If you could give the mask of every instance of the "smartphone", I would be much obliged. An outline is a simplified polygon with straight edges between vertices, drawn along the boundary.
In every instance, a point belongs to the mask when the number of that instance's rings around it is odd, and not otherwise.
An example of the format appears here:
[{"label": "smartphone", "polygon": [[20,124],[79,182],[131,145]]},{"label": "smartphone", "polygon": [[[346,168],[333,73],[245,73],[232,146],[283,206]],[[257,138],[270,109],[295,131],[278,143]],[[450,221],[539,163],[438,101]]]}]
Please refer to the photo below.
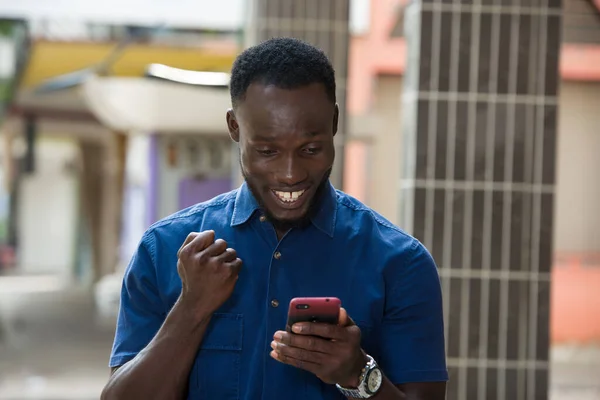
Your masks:
[{"label": "smartphone", "polygon": [[341,305],[340,299],[333,297],[301,297],[290,300],[286,330],[291,333],[291,328],[295,323],[302,322],[315,322],[333,324],[337,324],[339,320],[339,316]]}]

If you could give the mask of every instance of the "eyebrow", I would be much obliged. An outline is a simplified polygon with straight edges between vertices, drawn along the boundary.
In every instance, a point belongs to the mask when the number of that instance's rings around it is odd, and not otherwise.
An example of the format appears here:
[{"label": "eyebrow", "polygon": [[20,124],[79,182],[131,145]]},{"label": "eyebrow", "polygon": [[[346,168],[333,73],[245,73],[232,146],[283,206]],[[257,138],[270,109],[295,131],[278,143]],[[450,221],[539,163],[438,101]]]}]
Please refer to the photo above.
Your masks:
[{"label": "eyebrow", "polygon": [[[271,136],[267,136],[257,135],[251,140],[254,142],[273,142],[277,140],[275,137]],[[323,133],[314,131],[306,131],[303,136],[308,138],[312,138],[323,135]]]}]

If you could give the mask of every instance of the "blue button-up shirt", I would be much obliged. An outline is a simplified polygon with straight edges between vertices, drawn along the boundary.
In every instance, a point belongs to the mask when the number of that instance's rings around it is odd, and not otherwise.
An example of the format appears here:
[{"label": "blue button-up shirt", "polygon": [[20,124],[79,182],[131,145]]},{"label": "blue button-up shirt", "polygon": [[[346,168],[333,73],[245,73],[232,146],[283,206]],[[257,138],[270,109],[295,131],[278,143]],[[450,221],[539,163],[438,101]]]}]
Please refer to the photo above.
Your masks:
[{"label": "blue button-up shirt", "polygon": [[232,247],[244,263],[233,294],[214,315],[202,341],[189,381],[189,398],[214,400],[299,399],[344,399],[335,387],[324,383],[310,373],[275,361],[269,355],[273,333],[285,329],[289,301],[294,297],[333,296],[340,298],[343,306],[361,329],[363,349],[376,360],[387,377],[395,384],[447,380],[441,290],[435,263],[422,244],[358,201],[329,185],[319,208],[306,228],[292,230],[279,241],[272,225],[261,218],[261,210],[247,185],[243,184],[239,189],[179,212],[156,223],[146,232],[125,273],[115,340],[110,360],[110,367],[122,365],[136,356],[154,337],[180,294],[181,282],[176,269],[177,251],[190,232],[212,229]]}]

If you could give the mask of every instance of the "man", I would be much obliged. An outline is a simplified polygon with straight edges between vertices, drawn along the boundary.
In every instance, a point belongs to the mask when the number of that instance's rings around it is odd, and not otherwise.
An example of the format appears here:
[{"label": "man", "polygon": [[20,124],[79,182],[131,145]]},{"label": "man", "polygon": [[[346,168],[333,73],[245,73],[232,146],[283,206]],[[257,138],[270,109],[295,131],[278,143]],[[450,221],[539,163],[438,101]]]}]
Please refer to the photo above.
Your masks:
[{"label": "man", "polygon": [[[179,212],[153,225],[144,235],[124,277],[119,318],[110,364],[114,372],[104,391],[102,399],[316,399],[354,398],[435,400],[445,398],[446,372],[441,294],[437,268],[424,246],[358,201],[332,187],[328,180],[334,160],[334,139],[338,122],[334,72],[324,53],[303,42],[284,38],[269,40],[242,53],[233,64],[230,88],[233,108],[225,115],[231,138],[239,145],[241,169],[246,181],[241,188]],[[343,307],[338,325],[311,323],[298,324],[292,333],[285,332],[288,304],[293,297],[340,297]]]}]

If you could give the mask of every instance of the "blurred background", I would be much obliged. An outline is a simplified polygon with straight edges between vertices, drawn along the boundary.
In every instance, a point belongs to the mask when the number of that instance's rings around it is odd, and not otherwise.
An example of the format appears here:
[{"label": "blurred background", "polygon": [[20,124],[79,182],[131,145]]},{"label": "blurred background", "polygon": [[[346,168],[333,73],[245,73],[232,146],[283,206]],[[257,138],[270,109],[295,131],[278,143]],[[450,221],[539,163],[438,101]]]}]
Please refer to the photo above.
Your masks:
[{"label": "blurred background", "polygon": [[335,0],[105,1],[0,0],[0,399],[97,399],[109,373],[107,366],[114,330],[122,273],[146,227],[173,212],[239,186],[238,154],[228,137],[224,115],[230,103],[227,86],[232,62],[243,48],[273,36],[295,36],[316,44],[328,54],[336,70],[342,116],[333,184],[361,200],[424,242],[437,260],[444,291],[450,399],[600,399],[600,178],[600,62],[600,2],[596,0]]}]

